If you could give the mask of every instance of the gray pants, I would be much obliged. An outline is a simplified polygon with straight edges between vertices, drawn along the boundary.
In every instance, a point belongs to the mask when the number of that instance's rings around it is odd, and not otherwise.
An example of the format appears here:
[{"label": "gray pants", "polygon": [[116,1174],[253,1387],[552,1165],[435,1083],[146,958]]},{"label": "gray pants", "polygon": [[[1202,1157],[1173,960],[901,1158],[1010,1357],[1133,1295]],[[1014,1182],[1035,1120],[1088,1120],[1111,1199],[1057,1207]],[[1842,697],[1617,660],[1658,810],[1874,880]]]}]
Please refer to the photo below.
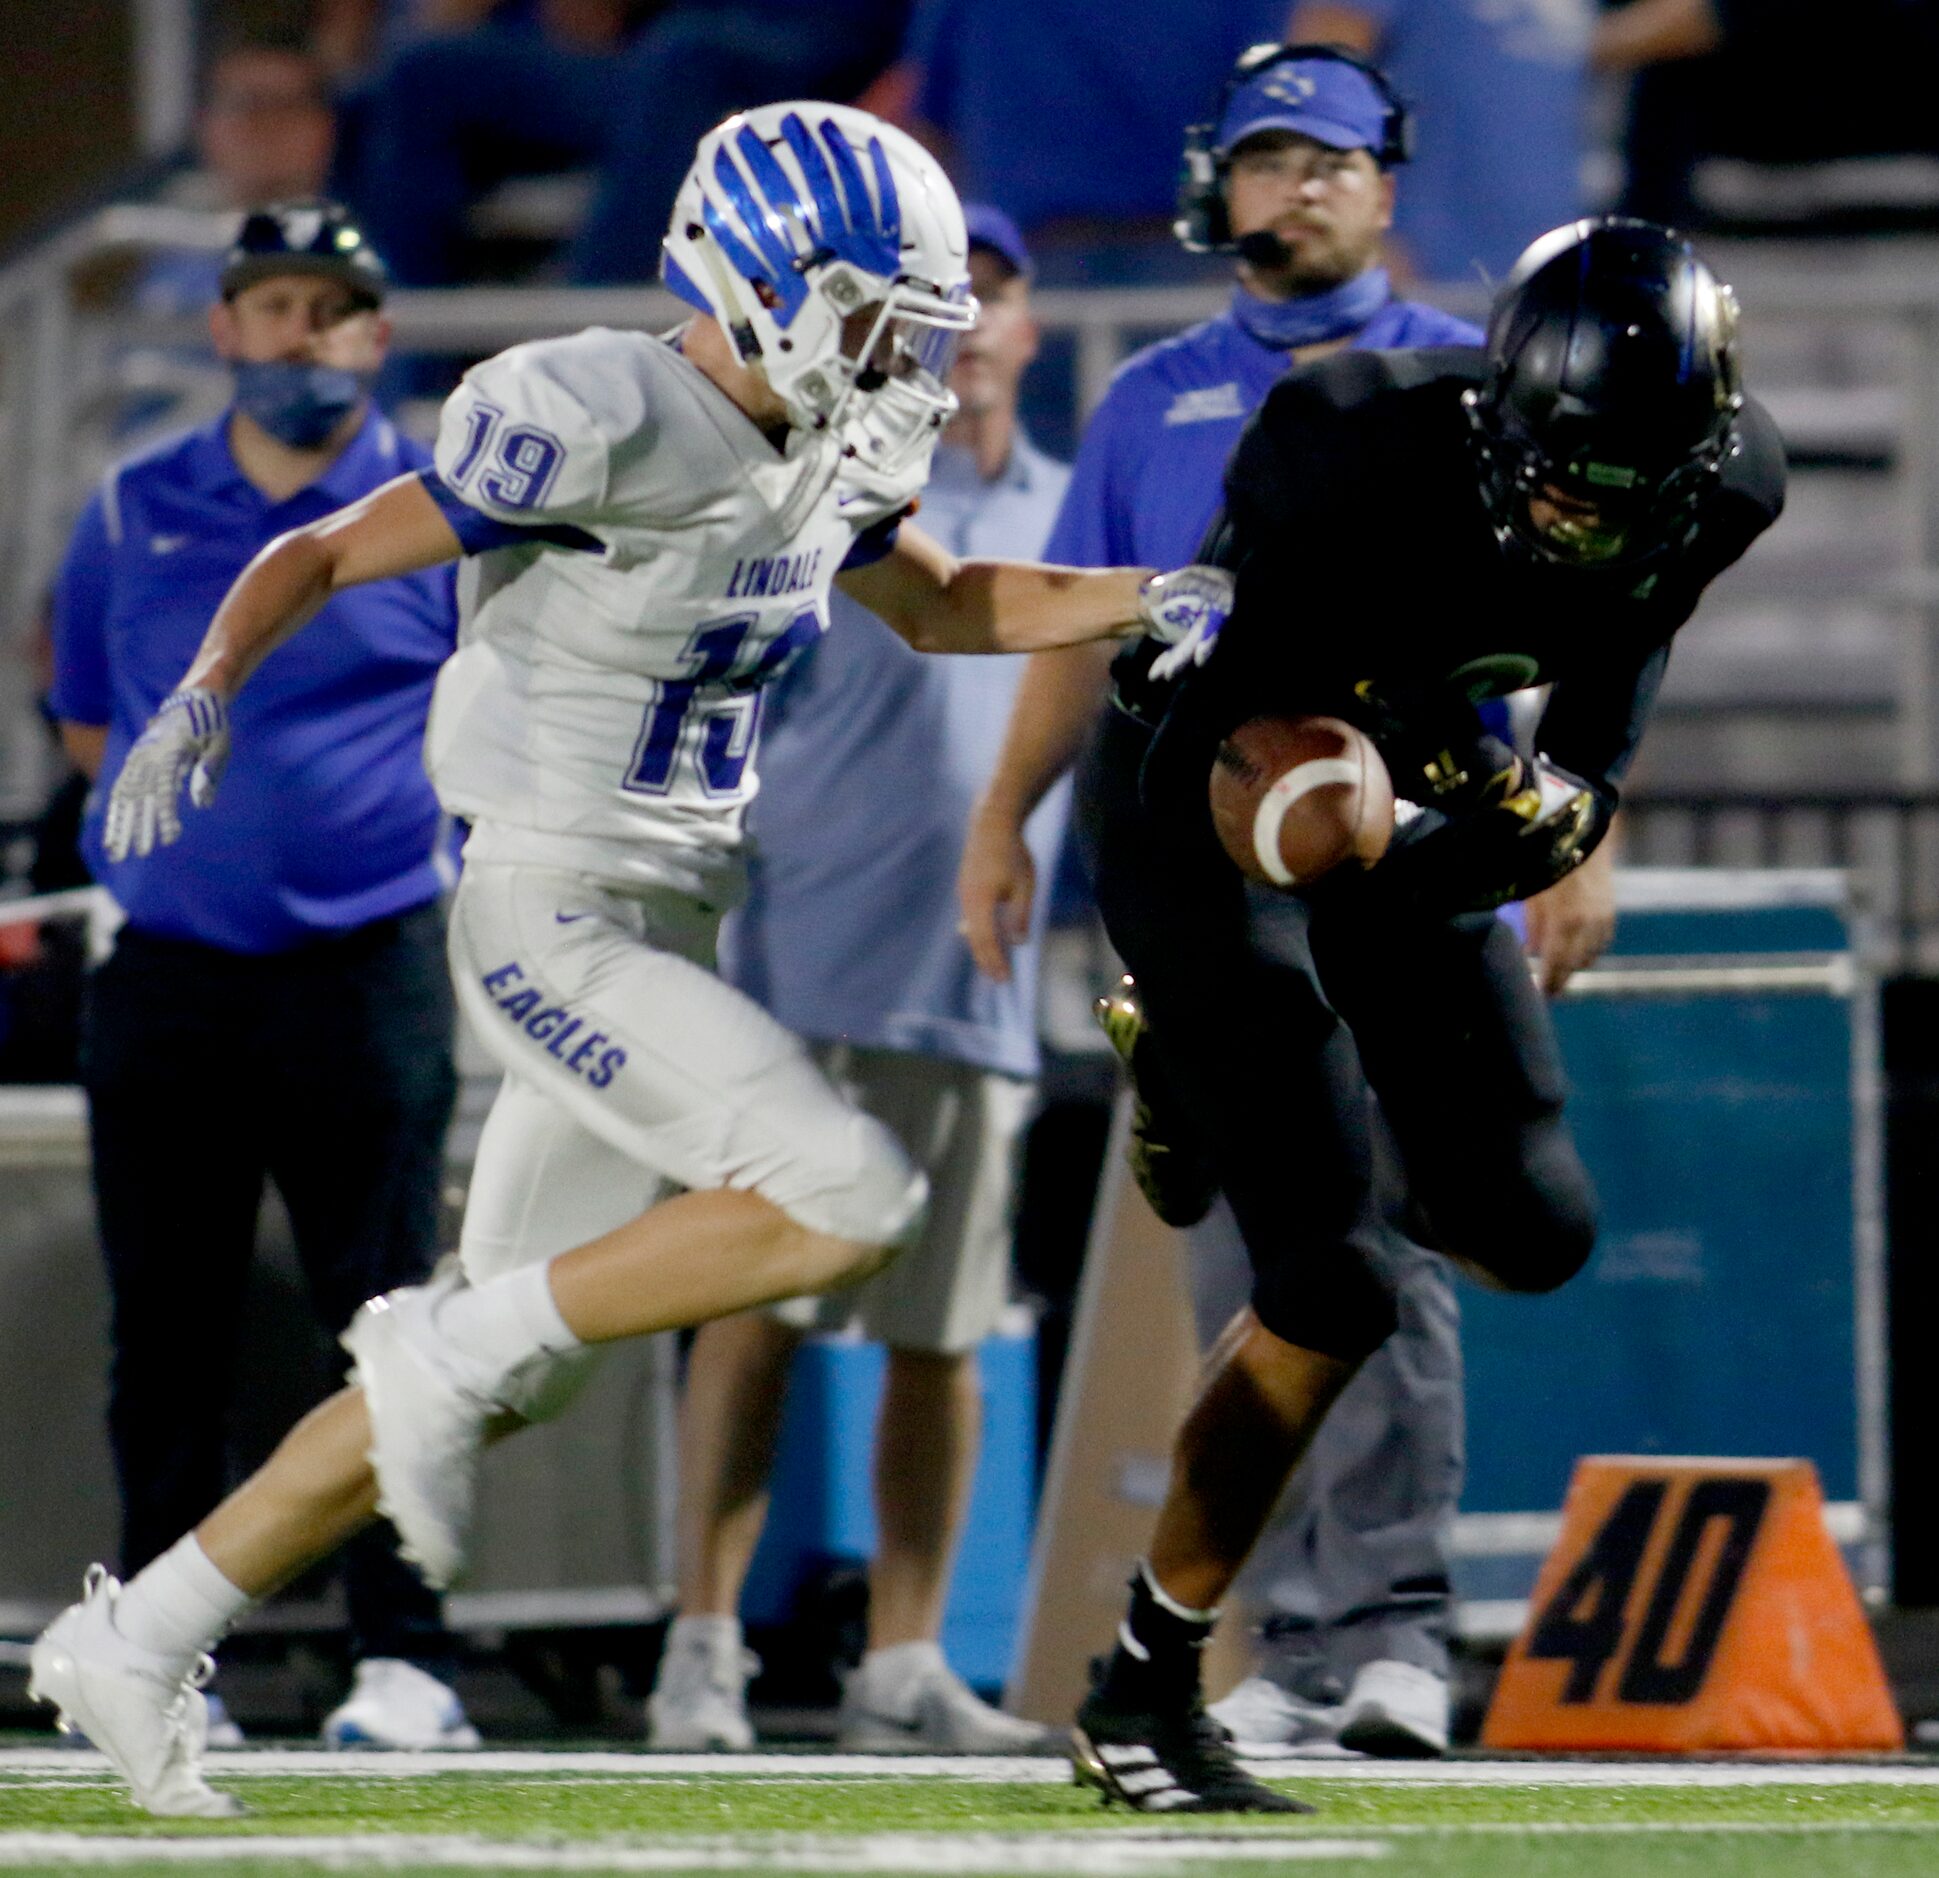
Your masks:
[{"label": "gray pants", "polygon": [[[1379,1242],[1382,1269],[1396,1295],[1400,1326],[1369,1358],[1332,1408],[1238,1582],[1238,1601],[1266,1614],[1262,1672],[1310,1696],[1328,1679],[1347,1685],[1360,1665],[1394,1659],[1446,1676],[1451,1610],[1449,1547],[1464,1465],[1464,1414],[1458,1308],[1449,1264],[1388,1226]],[[1201,1344],[1208,1345],[1250,1295],[1251,1272],[1232,1212],[1222,1198],[1191,1236],[1194,1307]]]}]

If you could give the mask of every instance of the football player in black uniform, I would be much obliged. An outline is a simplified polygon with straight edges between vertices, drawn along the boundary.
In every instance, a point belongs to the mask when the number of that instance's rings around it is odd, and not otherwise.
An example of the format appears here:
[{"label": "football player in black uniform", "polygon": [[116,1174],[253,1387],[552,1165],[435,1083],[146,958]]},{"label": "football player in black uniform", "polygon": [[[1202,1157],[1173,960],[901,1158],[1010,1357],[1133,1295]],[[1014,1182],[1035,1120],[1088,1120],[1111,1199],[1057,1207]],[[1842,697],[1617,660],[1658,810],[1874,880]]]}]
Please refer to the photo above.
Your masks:
[{"label": "football player in black uniform", "polygon": [[[1143,994],[1155,1067],[1210,1154],[1255,1268],[1253,1300],[1222,1337],[1177,1442],[1170,1485],[1118,1639],[1077,1719],[1078,1773],[1147,1811],[1289,1810],[1299,1803],[1246,1777],[1200,1704],[1198,1658],[1219,1604],[1331,1401],[1394,1324],[1394,1305],[1370,1264],[1372,1086],[1404,1163],[1424,1238],[1500,1289],[1543,1293],[1580,1270],[1595,1238],[1594,1194],[1562,1118],[1563,1078],[1550,1021],[1519,946],[1493,909],[1541,890],[1581,863],[1605,830],[1677,632],[1705,589],[1780,513],[1784,455],[1773,423],[1738,387],[1734,300],[1680,237],[1645,222],[1575,223],[1536,242],[1500,292],[1484,351],[1341,352],[1279,383],[1236,447],[1209,558],[1233,573],[1237,605],[1219,637],[1170,652],[1147,640],[1118,659],[1114,703],[1083,778],[1105,925]],[[1371,872],[1319,882],[1302,899],[1304,948],[1259,935],[1244,881],[1212,833],[1206,783],[1221,738],[1263,713],[1337,715],[1373,737],[1404,805],[1393,844]],[[1486,734],[1476,704],[1537,683],[1553,686],[1531,759]]]}]

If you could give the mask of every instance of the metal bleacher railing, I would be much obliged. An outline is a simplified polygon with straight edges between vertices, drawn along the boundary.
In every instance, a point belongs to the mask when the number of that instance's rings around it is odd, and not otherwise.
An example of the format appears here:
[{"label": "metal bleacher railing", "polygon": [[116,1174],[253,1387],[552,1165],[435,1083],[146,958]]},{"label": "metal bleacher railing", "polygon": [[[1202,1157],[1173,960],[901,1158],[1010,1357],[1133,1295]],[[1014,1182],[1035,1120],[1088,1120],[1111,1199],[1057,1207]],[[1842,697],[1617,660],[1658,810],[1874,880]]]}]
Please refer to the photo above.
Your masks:
[{"label": "metal bleacher railing", "polygon": [[[1673,664],[1663,720],[1633,791],[1628,853],[1649,864],[1848,865],[1876,912],[1885,963],[1939,971],[1939,273],[1921,264],[1848,264],[1841,255],[1795,247],[1725,253],[1746,306],[1746,346],[1800,472],[1791,515],[1708,607],[1705,626]],[[118,287],[154,253],[216,250],[228,236],[228,219],[155,205],[103,209],[0,272],[0,439],[10,470],[0,490],[0,824],[30,819],[52,784],[52,751],[33,720],[29,642],[74,509],[107,464],[156,432],[219,410],[227,381],[207,357],[201,318],[140,313]],[[678,306],[659,289],[471,288],[395,294],[389,305],[401,350],[464,357],[591,324],[666,325]],[[1091,409],[1126,352],[1221,305],[1218,286],[1040,290],[1036,309],[1048,337],[1064,350],[1074,415]],[[1821,620],[1862,624],[1850,656]],[[1842,752],[1844,724],[1861,759],[1846,766],[1823,751]],[[1478,290],[1436,297],[1478,313]]]}]

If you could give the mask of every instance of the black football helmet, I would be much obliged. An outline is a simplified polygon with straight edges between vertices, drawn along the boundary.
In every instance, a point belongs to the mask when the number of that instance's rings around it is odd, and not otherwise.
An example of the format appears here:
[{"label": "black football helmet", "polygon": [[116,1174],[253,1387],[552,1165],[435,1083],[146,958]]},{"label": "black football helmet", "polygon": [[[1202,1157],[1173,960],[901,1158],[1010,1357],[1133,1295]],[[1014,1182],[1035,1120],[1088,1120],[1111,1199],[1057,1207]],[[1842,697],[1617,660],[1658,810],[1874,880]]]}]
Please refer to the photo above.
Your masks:
[{"label": "black football helmet", "polygon": [[1465,400],[1483,473],[1483,498],[1503,547],[1571,567],[1636,563],[1683,542],[1698,506],[1739,444],[1737,425],[1742,402],[1736,355],[1734,297],[1676,232],[1641,220],[1611,217],[1579,221],[1543,235],[1522,254],[1495,300],[1487,335],[1488,377]]}]

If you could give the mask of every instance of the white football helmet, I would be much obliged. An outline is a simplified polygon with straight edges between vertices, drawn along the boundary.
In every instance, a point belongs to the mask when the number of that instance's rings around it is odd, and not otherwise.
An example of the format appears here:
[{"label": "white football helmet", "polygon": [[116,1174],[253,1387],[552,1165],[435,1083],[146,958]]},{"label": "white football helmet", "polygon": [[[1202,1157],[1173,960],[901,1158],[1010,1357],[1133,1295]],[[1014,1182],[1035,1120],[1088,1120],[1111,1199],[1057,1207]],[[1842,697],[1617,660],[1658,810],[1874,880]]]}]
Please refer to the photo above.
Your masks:
[{"label": "white football helmet", "polygon": [[911,493],[922,484],[936,436],[957,407],[946,383],[956,347],[977,316],[967,271],[967,240],[960,203],[941,167],[913,139],[863,110],[815,101],[764,106],[730,118],[703,138],[675,204],[662,258],[662,277],[673,292],[719,321],[745,363],[759,368],[801,429],[834,431],[846,445],[842,477],[879,494]]}]

